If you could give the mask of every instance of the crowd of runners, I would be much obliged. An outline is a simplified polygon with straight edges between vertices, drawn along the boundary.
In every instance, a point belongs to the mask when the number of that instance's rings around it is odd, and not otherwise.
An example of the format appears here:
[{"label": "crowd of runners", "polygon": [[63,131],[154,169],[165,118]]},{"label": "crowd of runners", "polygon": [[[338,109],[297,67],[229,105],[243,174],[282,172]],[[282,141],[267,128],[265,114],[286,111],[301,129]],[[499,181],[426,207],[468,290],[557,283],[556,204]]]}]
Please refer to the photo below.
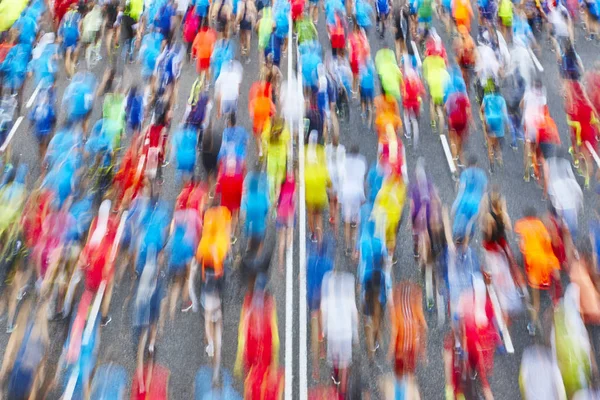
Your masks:
[{"label": "crowd of runners", "polygon": [[[446,399],[493,399],[490,383],[496,353],[515,352],[509,333],[513,319],[528,318],[527,330],[536,343],[523,351],[520,371],[509,371],[526,399],[599,399],[600,379],[590,327],[600,323],[600,212],[584,202],[586,190],[597,190],[597,154],[600,131],[600,64],[584,66],[574,39],[581,28],[589,41],[598,41],[599,0],[479,0],[474,4],[467,0],[344,0],[193,0],[3,1],[0,5],[0,145],[3,152],[0,191],[0,308],[9,338],[0,372],[1,394],[10,399],[57,397],[104,399],[166,399],[169,392],[169,369],[154,358],[165,328],[178,312],[203,312],[205,351],[212,363],[198,372],[195,398],[283,399],[285,374],[280,359],[277,304],[271,289],[284,274],[286,255],[299,222],[307,226],[306,270],[309,319],[309,399],[421,398],[416,370],[427,367],[428,313],[436,314],[438,328],[444,328],[443,353]],[[131,310],[135,372],[130,376],[122,366],[97,360],[103,327],[111,322],[112,293],[126,290],[125,310]],[[523,180],[537,182],[548,211],[536,212],[535,203],[521,205],[522,211],[509,216],[504,193],[488,179],[503,172],[503,141],[523,156]],[[458,190],[453,204],[444,204],[421,152],[420,128],[426,124],[448,144],[447,158]],[[235,364],[222,366],[224,289],[233,272],[243,293]],[[542,47],[556,56],[565,113],[550,115],[543,74],[535,64]],[[23,112],[39,145],[37,165],[26,165],[12,149],[10,132],[18,115]],[[360,113],[364,130],[377,138],[377,160],[369,166],[364,151],[347,136],[350,113]],[[50,365],[51,325],[66,319],[70,328],[57,366]],[[370,367],[381,351],[391,375],[360,376],[358,345],[363,342]],[[401,281],[399,254],[412,253],[422,279]],[[412,230],[413,245],[398,246],[401,224]],[[375,45],[366,34],[375,29],[383,40],[392,35],[394,46]],[[555,120],[567,118],[569,140],[563,143]],[[238,121],[240,104],[248,104],[249,126]],[[25,84],[37,88],[30,105],[24,106]],[[467,146],[475,134],[484,137],[485,150]],[[293,55],[292,76],[281,72],[288,53]],[[193,83],[180,80],[184,67],[196,71]],[[139,75],[125,79],[124,69],[139,63]],[[243,73],[249,63],[258,65],[258,77]],[[100,62],[106,66],[100,80],[91,72]],[[177,196],[165,192],[165,179],[171,180]],[[407,147],[417,156],[414,166],[407,163]],[[62,98],[57,98],[58,81],[67,83]],[[298,221],[298,208],[306,209],[306,221]],[[242,82],[253,81],[247,94],[241,92]],[[321,15],[328,34],[318,35]],[[175,119],[177,109],[185,109],[182,119]],[[294,124],[303,116],[304,130]],[[100,109],[100,120],[90,119]]]}]

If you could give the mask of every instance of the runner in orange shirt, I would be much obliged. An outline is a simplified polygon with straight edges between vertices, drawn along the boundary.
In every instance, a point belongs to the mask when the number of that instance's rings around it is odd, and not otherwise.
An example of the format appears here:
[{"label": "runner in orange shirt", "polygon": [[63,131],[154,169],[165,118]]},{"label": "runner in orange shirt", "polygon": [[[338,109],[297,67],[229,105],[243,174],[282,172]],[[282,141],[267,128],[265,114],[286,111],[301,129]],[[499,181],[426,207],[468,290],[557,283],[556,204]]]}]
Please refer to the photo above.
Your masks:
[{"label": "runner in orange shirt", "polygon": [[394,361],[394,369],[397,379],[406,379],[414,382],[416,378],[415,374],[418,361],[425,358],[426,354],[427,334],[427,323],[424,316],[422,304],[422,291],[419,285],[405,281],[398,284],[394,290],[393,297],[393,309],[390,314],[392,330],[388,355],[390,359]]},{"label": "runner in orange shirt", "polygon": [[205,75],[205,81],[209,81],[210,75],[210,61],[217,38],[216,32],[210,27],[207,18],[203,19],[201,27],[192,44],[192,55],[197,57],[197,71],[200,76]]},{"label": "runner in orange shirt", "polygon": [[454,0],[453,5],[452,14],[454,18],[457,27],[463,25],[469,32],[471,25],[471,19],[473,16],[473,11],[469,0]]},{"label": "runner in orange shirt", "polygon": [[525,211],[525,216],[516,223],[514,229],[515,233],[520,236],[520,247],[524,260],[524,266],[529,285],[532,291],[532,298],[531,321],[528,325],[528,330],[531,335],[535,335],[536,327],[539,324],[538,317],[540,306],[540,296],[539,291],[548,289],[553,284],[560,281],[560,264],[553,250],[551,237],[546,227],[533,208],[530,208]]},{"label": "runner in orange shirt", "polygon": [[260,91],[256,93],[256,98],[249,97],[249,112],[253,121],[253,131],[255,138],[255,143],[259,157],[263,156],[262,147],[262,141],[261,139],[262,133],[270,119],[276,112],[276,108],[270,96],[271,90],[270,85],[266,85],[265,90],[261,93]]}]

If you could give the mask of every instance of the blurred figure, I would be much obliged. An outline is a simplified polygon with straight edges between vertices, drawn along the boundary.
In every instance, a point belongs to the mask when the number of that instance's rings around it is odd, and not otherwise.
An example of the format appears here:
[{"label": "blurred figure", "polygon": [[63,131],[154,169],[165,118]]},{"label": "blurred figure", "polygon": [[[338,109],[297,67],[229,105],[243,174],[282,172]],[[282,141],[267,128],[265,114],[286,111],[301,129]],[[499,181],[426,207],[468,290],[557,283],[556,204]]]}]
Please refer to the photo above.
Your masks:
[{"label": "blurred figure", "polygon": [[82,15],[78,12],[76,3],[72,3],[68,11],[61,20],[61,24],[58,33],[58,35],[62,43],[62,47],[65,52],[64,61],[65,59],[65,70],[68,78],[72,78],[75,73],[75,67],[78,56],[80,34],[82,26]]},{"label": "blurred figure", "polygon": [[227,151],[227,155],[222,159],[220,164],[215,193],[220,195],[220,204],[228,209],[231,214],[231,232],[232,236],[231,240],[234,245],[237,240],[238,230],[238,223],[243,191],[244,191],[244,181],[246,174],[246,169],[243,160],[236,157],[235,151],[231,142]]},{"label": "blurred figure", "polygon": [[332,379],[338,387],[338,393],[342,396],[346,396],[349,370],[352,363],[353,353],[353,346],[358,344],[358,311],[355,303],[354,278],[350,273],[330,271],[323,277],[321,300],[321,316],[323,335],[327,341],[327,359],[329,364],[333,369]]},{"label": "blurred figure", "polygon": [[317,134],[313,131],[310,135],[309,140],[309,144],[306,148],[306,165],[303,178],[305,182],[307,218],[310,236],[313,242],[320,242],[323,237],[323,213],[327,207],[328,203],[328,189],[331,187],[332,183],[325,161],[325,155],[322,146],[317,144]]},{"label": "blurred figure", "polygon": [[280,346],[277,321],[276,305],[274,297],[266,291],[266,275],[260,275],[257,279],[253,290],[249,291],[245,296],[239,321],[238,344],[234,373],[239,377],[246,376],[245,386],[246,398],[260,398],[256,389],[260,389],[263,378],[267,370],[278,366],[279,344]]},{"label": "blurred figure", "polygon": [[360,208],[366,199],[365,194],[365,178],[367,170],[366,159],[359,152],[359,147],[355,145],[350,148],[350,152],[347,155],[343,167],[344,178],[341,183],[340,188],[340,200],[342,207],[342,215],[344,226],[344,235],[346,247],[346,253],[348,256],[352,254],[352,249],[356,247],[356,229],[359,222]]},{"label": "blurred figure", "polygon": [[133,312],[134,345],[136,350],[136,375],[140,392],[145,392],[149,384],[146,377],[144,377],[144,367],[146,364],[146,357],[147,351],[152,358],[155,351],[155,346],[158,328],[164,324],[159,320],[164,313],[163,309],[166,304],[164,301],[165,287],[164,273],[160,271],[162,260],[158,260],[158,255],[156,247],[152,246],[148,249],[146,262],[140,277],[136,291]]},{"label": "blurred figure", "polygon": [[557,213],[565,222],[573,241],[577,241],[578,227],[578,214],[583,208],[583,193],[576,179],[572,170],[571,163],[565,157],[564,152],[560,151],[554,155],[545,159],[544,168],[544,186],[545,192],[549,197],[553,206]]},{"label": "blurred figure", "polygon": [[593,355],[589,336],[579,310],[580,290],[576,285],[570,284],[565,291],[565,296],[560,302],[553,315],[553,331],[551,337],[552,348],[555,355],[558,368],[561,374],[567,398],[572,398],[577,391],[589,388],[591,383]]},{"label": "blurred figure", "polygon": [[270,203],[268,193],[267,179],[264,173],[254,172],[248,175],[244,184],[245,188],[245,192],[242,203],[242,218],[245,222],[244,229],[244,235],[250,240],[256,240],[262,243],[265,239],[268,222],[268,215],[270,207]]},{"label": "blurred figure", "polygon": [[222,114],[236,113],[241,81],[242,81],[243,69],[240,63],[232,60],[225,63],[222,68],[215,83],[215,101],[218,105],[216,118],[220,119]]},{"label": "blurred figure", "polygon": [[550,349],[540,345],[532,345],[525,349],[522,356],[519,377],[521,394],[524,400],[535,399],[541,397],[550,400],[557,400],[566,398],[563,382],[559,371]]},{"label": "blurred figure", "polygon": [[524,218],[520,219],[515,225],[515,232],[520,238],[520,248],[524,258],[524,267],[532,294],[531,322],[527,325],[530,335],[535,335],[538,323],[538,316],[540,308],[540,290],[545,290],[549,289],[551,285],[557,285],[560,281],[560,265],[552,247],[551,237],[543,223],[537,216],[535,209],[530,208],[525,211]]},{"label": "blurred figure", "polygon": [[293,172],[288,172],[279,192],[279,196],[277,202],[277,214],[276,225],[278,245],[279,272],[283,272],[284,258],[284,253],[289,246],[292,246],[293,230],[295,225],[296,195],[296,180]]},{"label": "blurred figure", "polygon": [[32,309],[31,301],[27,301],[22,306],[16,323],[17,328],[11,335],[7,345],[0,373],[0,383],[3,387],[7,383],[6,395],[11,399],[20,400],[35,398],[42,393],[42,386],[46,378],[45,365],[48,349],[50,345],[46,301],[41,301],[36,307]]},{"label": "blurred figure", "polygon": [[321,317],[322,286],[323,280],[326,274],[333,270],[334,266],[335,248],[335,242],[329,238],[325,238],[321,244],[313,243],[309,243],[307,263],[307,297],[308,305],[311,315],[311,351],[313,359],[313,377],[319,377],[319,372],[320,356],[323,350],[322,346],[323,336],[323,321]]},{"label": "blurred figure", "polygon": [[427,326],[422,307],[422,291],[418,285],[405,281],[397,285],[393,291],[393,304],[390,315],[392,327],[388,356],[394,363],[394,372],[397,380],[405,379],[409,382],[416,383],[416,368],[419,361],[426,358]]},{"label": "blurred figure", "polygon": [[480,206],[481,201],[487,189],[487,178],[485,173],[477,164],[477,158],[474,156],[470,156],[467,167],[461,174],[459,180],[459,191],[455,200],[452,206],[452,212],[454,216],[454,221],[452,227],[452,237],[463,237],[469,240],[474,234],[476,225],[476,221]]}]

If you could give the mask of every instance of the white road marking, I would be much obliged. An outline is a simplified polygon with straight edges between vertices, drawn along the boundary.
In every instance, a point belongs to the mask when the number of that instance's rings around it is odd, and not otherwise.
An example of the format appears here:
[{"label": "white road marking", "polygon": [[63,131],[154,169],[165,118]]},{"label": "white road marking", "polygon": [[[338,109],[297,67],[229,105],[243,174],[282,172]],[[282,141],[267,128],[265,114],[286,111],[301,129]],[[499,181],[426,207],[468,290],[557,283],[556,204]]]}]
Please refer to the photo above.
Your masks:
[{"label": "white road marking", "polygon": [[418,49],[418,48],[415,42],[413,41],[411,41],[411,45],[413,49],[414,54],[417,60],[417,64],[420,69],[422,65],[422,64]]},{"label": "white road marking", "polygon": [[4,152],[8,146],[14,135],[18,129],[24,118],[23,116],[19,116],[15,122],[11,130],[5,140],[3,144],[0,148],[0,152]]},{"label": "white road marking", "polygon": [[26,108],[31,108],[41,88],[42,82],[40,82],[35,89],[30,98],[26,104]]},{"label": "white road marking", "polygon": [[[293,396],[293,325],[293,306],[294,302],[293,293],[294,286],[293,267],[293,237],[291,241],[287,243],[286,256],[286,289],[285,300],[286,304],[285,325],[285,400],[292,400]],[[290,14],[289,18],[288,47],[287,51],[288,57],[288,65],[287,72],[288,86],[287,97],[291,96],[292,62],[292,49],[293,45],[292,36],[292,19]],[[293,158],[293,140],[290,140],[288,159],[288,170],[292,164]],[[290,126],[290,132],[293,132],[293,127],[291,121],[287,121]],[[288,240],[287,231],[283,240]]]},{"label": "white road marking", "polygon": [[589,142],[590,141],[585,141],[585,144],[588,150],[591,154],[595,161],[598,166],[600,167],[600,158],[597,153],[593,147]]},{"label": "white road marking", "polygon": [[442,134],[440,137],[442,144],[449,168],[452,174],[456,174],[456,166],[455,166],[446,135]]},{"label": "white road marking", "polygon": [[[299,214],[298,218],[299,224],[299,314],[299,400],[307,400],[308,381],[307,376],[307,316],[306,259],[306,220],[305,197],[304,172],[304,119],[300,118],[298,124],[298,148],[299,168],[297,181],[300,187],[298,204],[299,206]],[[298,56],[298,89],[301,94],[302,91],[302,66]]]},{"label": "white road marking", "polygon": [[76,385],[78,379],[79,371],[79,367],[80,366],[76,365],[70,377],[66,387],[64,395],[61,400],[71,400],[73,396]]},{"label": "white road marking", "polygon": [[533,51],[528,47],[527,49],[535,65],[539,72],[544,72],[544,69],[540,62],[538,60]]},{"label": "white road marking", "polygon": [[507,353],[512,354],[514,353],[514,347],[510,335],[509,331],[504,322],[503,316],[497,295],[492,285],[488,283],[487,287],[488,291],[492,304],[495,317],[504,342]]}]

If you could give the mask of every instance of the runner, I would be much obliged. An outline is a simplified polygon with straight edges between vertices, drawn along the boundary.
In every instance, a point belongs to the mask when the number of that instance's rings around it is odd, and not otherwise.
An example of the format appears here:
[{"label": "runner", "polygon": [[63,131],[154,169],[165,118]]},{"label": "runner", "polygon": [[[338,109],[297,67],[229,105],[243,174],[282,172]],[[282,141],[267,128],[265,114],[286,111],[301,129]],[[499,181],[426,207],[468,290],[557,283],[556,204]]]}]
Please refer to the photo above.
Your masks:
[{"label": "runner", "polygon": [[534,209],[531,208],[526,210],[524,218],[519,220],[515,225],[515,233],[519,235],[520,239],[520,246],[524,259],[524,266],[528,281],[532,294],[531,322],[527,325],[530,335],[535,335],[536,331],[539,327],[539,321],[538,316],[540,309],[540,290],[547,290],[552,285],[556,286],[560,278],[560,265],[552,247],[550,236],[542,221],[538,217]]}]

